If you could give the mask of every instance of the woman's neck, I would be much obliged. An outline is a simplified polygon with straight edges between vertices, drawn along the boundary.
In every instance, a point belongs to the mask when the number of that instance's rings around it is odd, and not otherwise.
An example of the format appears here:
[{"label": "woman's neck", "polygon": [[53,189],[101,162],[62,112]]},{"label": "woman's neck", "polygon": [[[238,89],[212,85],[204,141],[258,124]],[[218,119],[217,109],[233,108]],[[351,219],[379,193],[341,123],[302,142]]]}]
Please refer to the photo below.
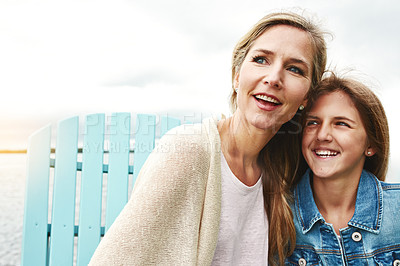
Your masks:
[{"label": "woman's neck", "polygon": [[258,155],[263,148],[273,136],[273,133],[269,133],[255,128],[243,122],[239,117],[235,115],[224,120],[219,121],[218,125],[218,129],[221,139],[221,149],[231,170],[240,181],[249,186],[254,185],[258,180],[261,174],[261,170],[257,163]]},{"label": "woman's neck", "polygon": [[339,229],[345,228],[354,214],[359,180],[359,178],[340,178],[336,179],[324,178],[313,178],[312,187],[315,202],[320,212],[326,221],[327,222],[332,224],[336,233],[339,235]]}]

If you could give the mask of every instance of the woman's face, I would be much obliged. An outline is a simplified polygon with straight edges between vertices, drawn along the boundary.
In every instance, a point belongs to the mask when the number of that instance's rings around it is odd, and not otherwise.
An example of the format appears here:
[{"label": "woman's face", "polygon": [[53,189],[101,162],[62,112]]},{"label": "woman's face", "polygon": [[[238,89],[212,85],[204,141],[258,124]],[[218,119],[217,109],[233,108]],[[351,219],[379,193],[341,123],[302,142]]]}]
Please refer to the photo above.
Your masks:
[{"label": "woman's face", "polygon": [[353,177],[358,179],[362,171],[365,159],[365,155],[369,150],[371,155],[375,152],[368,147],[367,134],[358,111],[349,96],[345,93],[341,91],[336,91],[331,93],[321,96],[315,103],[309,113],[307,114],[305,127],[303,132],[302,149],[303,154],[307,162],[314,174],[314,178],[343,178],[349,181],[349,178]]},{"label": "woman's face", "polygon": [[256,39],[245,58],[240,69],[235,75],[234,84],[238,90],[237,103],[237,111],[248,124],[260,129],[277,131],[281,125],[290,120],[294,115],[301,104],[304,104],[304,98],[310,87],[313,67],[312,60],[313,56],[310,38],[306,32],[294,27],[286,25],[277,25],[268,29]]}]

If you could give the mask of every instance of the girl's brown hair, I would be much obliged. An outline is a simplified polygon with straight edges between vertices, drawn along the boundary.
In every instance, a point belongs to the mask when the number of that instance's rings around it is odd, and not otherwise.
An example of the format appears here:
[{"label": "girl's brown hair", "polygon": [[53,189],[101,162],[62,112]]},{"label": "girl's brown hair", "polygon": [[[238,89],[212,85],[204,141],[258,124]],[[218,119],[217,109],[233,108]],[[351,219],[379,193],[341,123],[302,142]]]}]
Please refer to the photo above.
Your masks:
[{"label": "girl's brown hair", "polygon": [[[300,146],[298,136],[301,131],[300,126],[299,114],[297,114],[289,122],[285,123],[277,133],[260,152],[258,160],[262,169],[264,201],[265,208],[269,222],[269,264],[283,264],[286,257],[293,252],[295,241],[295,230],[293,222],[293,216],[287,199],[290,199],[289,186],[295,176],[298,165],[300,153]],[[234,89],[234,77],[239,70],[248,52],[256,39],[268,29],[276,25],[287,25],[295,27],[308,33],[311,43],[313,55],[313,65],[310,91],[312,91],[316,85],[320,81],[326,66],[326,45],[323,32],[313,23],[304,17],[294,13],[284,12],[279,13],[273,13],[264,17],[257,23],[253,27],[238,43],[233,51],[232,64],[232,90],[230,100],[232,112],[237,109],[237,94]]]},{"label": "girl's brown hair", "polygon": [[[333,92],[340,91],[346,93],[352,101],[360,116],[367,134],[369,145],[375,149],[375,153],[372,157],[367,157],[364,164],[364,168],[375,175],[379,180],[384,181],[387,173],[389,156],[389,131],[387,118],[382,104],[376,95],[365,85],[355,79],[347,78],[341,78],[332,73],[331,73],[329,77],[324,78],[310,96],[307,106],[304,111],[306,115],[311,109],[314,103],[322,96]],[[297,183],[308,166],[302,157],[298,175],[294,183]],[[304,125],[306,116],[305,114],[302,124]]]}]

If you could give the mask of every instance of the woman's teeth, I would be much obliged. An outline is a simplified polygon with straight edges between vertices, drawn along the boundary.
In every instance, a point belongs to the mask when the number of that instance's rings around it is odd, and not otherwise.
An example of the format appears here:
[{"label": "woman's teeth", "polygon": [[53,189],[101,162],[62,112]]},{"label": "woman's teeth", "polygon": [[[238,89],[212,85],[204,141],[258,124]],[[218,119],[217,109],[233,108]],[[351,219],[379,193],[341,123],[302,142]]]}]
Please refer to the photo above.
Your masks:
[{"label": "woman's teeth", "polygon": [[338,152],[326,150],[315,150],[316,155],[322,157],[328,157],[335,156],[339,153]]},{"label": "woman's teeth", "polygon": [[280,104],[280,102],[273,98],[265,95],[255,95],[255,98],[265,101],[270,102],[276,104]]}]

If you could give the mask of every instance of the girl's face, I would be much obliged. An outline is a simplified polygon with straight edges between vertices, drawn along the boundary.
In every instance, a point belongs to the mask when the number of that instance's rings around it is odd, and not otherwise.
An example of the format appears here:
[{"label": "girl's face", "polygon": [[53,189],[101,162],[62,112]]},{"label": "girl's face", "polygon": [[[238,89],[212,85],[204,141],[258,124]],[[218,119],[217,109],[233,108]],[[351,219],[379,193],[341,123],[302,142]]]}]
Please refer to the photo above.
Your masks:
[{"label": "girl's face", "polygon": [[304,104],[304,98],[310,87],[313,67],[312,60],[313,56],[310,38],[306,32],[294,27],[286,25],[277,25],[268,29],[256,39],[245,58],[240,69],[235,76],[234,82],[235,88],[238,88],[238,96],[237,101],[238,105],[237,112],[245,119],[243,120],[259,129],[269,129],[278,130],[280,126],[292,118],[301,104]]},{"label": "girl's face", "polygon": [[349,96],[345,93],[341,91],[336,91],[331,93],[321,96],[315,103],[310,112],[307,114],[305,127],[303,132],[302,147],[303,154],[309,166],[314,174],[314,178],[359,178],[361,174],[367,152],[370,151],[373,155],[373,150],[368,147],[368,138],[365,129],[358,111]]}]

